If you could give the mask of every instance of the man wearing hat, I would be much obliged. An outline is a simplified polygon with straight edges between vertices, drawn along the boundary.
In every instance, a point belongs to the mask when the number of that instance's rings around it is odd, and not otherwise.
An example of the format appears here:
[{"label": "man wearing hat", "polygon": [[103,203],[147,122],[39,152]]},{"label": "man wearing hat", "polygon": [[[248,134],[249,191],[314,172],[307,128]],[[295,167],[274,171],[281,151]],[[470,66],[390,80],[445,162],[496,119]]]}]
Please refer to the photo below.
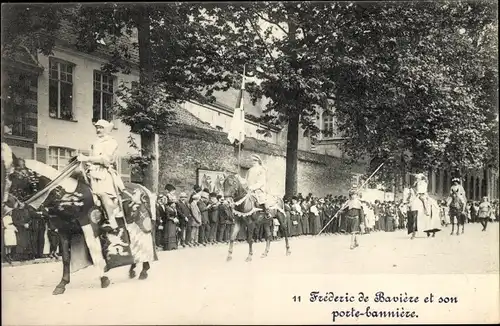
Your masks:
[{"label": "man wearing hat", "polygon": [[209,215],[208,209],[209,193],[205,191],[206,189],[201,192],[201,198],[198,203],[199,210],[201,214],[201,225],[199,228],[199,243],[205,246],[207,245],[210,232]]},{"label": "man wearing hat", "polygon": [[179,201],[177,204],[177,209],[179,220],[179,226],[181,230],[180,233],[180,243],[183,247],[187,244],[190,234],[187,230],[188,230],[188,223],[192,218],[191,212],[189,207],[188,198],[187,194],[185,192],[181,192],[179,196]]},{"label": "man wearing hat", "polygon": [[265,190],[267,183],[266,174],[266,170],[261,159],[258,155],[254,154],[251,157],[253,165],[249,170],[247,176],[247,183],[250,190],[255,196],[258,204],[264,211],[268,216],[269,210],[266,201],[266,194]]},{"label": "man wearing hat", "polygon": [[457,196],[457,197],[463,208],[465,214],[467,199],[466,201],[466,196],[465,191],[463,187],[460,183],[460,179],[456,177],[451,180],[452,184],[451,188],[450,189],[449,197],[447,199],[447,203],[448,207],[451,204],[453,196]]},{"label": "man wearing hat", "polygon": [[118,228],[116,218],[119,214],[123,217],[123,212],[121,208],[121,193],[125,188],[123,182],[115,168],[115,165],[117,157],[118,143],[110,134],[113,128],[113,124],[105,120],[100,120],[95,123],[96,131],[98,138],[91,147],[91,155],[87,156],[80,154],[77,158],[78,161],[87,163],[87,172],[93,192],[98,196],[105,211],[108,221],[107,226],[114,230]]}]

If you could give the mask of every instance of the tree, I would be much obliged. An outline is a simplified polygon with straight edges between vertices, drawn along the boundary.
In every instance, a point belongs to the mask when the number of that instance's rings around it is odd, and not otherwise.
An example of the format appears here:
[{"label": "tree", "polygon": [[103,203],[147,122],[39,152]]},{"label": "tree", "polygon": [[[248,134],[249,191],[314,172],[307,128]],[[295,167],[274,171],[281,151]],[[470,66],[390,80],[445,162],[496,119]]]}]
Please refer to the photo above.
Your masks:
[{"label": "tree", "polygon": [[235,66],[246,64],[249,70],[253,71],[260,84],[249,83],[247,89],[251,95],[253,101],[265,96],[270,100],[265,109],[261,120],[266,123],[288,127],[287,134],[286,170],[285,194],[289,196],[297,193],[297,161],[299,133],[301,127],[308,135],[315,136],[320,132],[314,121],[319,107],[324,107],[326,99],[324,95],[333,91],[333,86],[328,75],[322,69],[329,59],[318,55],[317,43],[323,36],[315,33],[316,25],[325,22],[321,8],[326,4],[296,3],[280,3],[259,2],[261,3],[242,4],[206,5],[208,14],[215,18],[215,28],[219,28],[218,34],[224,35],[225,56]]},{"label": "tree", "polygon": [[[211,33],[210,20],[202,14],[202,8],[192,4],[182,3],[160,4],[109,4],[80,6],[75,16],[79,33],[78,44],[87,51],[94,51],[98,46],[99,40],[106,39],[113,49],[113,57],[104,69],[110,72],[120,71],[130,73],[130,50],[137,46],[139,50],[139,60],[140,80],[138,85],[132,88],[122,85],[118,94],[120,99],[117,112],[122,121],[131,127],[131,131],[141,135],[141,155],[131,160],[143,169],[144,185],[153,191],[158,192],[158,160],[155,154],[155,134],[163,134],[175,120],[176,103],[188,100],[194,100],[205,102],[214,100],[212,93],[216,90],[227,90],[234,82],[234,75],[225,73],[226,64],[219,48],[219,42]],[[125,44],[121,41],[126,36],[130,37],[137,31],[137,43],[129,42]]]},{"label": "tree", "polygon": [[497,107],[495,96],[498,87],[496,22],[494,2],[454,2],[376,3],[358,3],[351,6],[350,15],[340,13],[343,19],[336,21],[330,26],[338,31],[334,34],[327,34],[325,41],[335,49],[332,76],[336,85],[335,98],[336,118],[347,139],[343,148],[354,157],[367,154],[372,157],[386,158],[392,154],[406,150],[412,153],[410,165],[425,171],[430,168],[443,166],[458,170],[481,167],[497,155],[489,146],[498,136],[498,131],[494,132],[494,118]]},{"label": "tree", "polygon": [[[481,166],[488,157],[496,156],[488,147],[496,138],[491,118],[496,106],[492,95],[497,89],[495,4],[491,2],[466,2],[364,3],[333,2],[329,3],[269,3],[211,6],[209,13],[218,17],[217,22],[228,43],[247,53],[246,61],[255,66],[256,76],[263,81],[260,85],[248,85],[253,98],[268,97],[270,102],[265,111],[264,121],[288,125],[286,194],[296,193],[297,146],[299,125],[312,135],[319,131],[313,123],[318,107],[334,110],[338,126],[346,138],[343,148],[353,160],[362,157],[380,158],[384,161],[391,156],[400,157],[386,163],[385,171],[390,172],[392,180],[395,169],[404,170],[406,165],[424,170],[441,165],[446,165],[456,169]],[[408,163],[403,160],[403,152],[413,153]]]}]

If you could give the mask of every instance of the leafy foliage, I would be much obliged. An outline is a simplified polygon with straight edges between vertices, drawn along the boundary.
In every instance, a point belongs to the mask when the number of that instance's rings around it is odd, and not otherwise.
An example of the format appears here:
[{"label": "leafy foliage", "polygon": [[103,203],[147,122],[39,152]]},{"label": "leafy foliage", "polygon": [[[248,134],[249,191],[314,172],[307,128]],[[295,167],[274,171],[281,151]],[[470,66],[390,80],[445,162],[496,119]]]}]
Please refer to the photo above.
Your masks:
[{"label": "leafy foliage", "polygon": [[[170,125],[175,123],[177,104],[187,100],[195,100],[201,102],[214,101],[213,92],[217,90],[226,90],[234,84],[236,75],[227,70],[228,65],[220,50],[220,43],[213,31],[209,17],[203,14],[201,7],[188,3],[152,4],[119,4],[107,3],[98,5],[81,5],[75,13],[76,26],[78,31],[78,45],[87,51],[97,50],[102,39],[113,50],[110,62],[103,67],[106,71],[129,73],[133,68],[138,66],[141,77],[137,86],[129,88],[124,85],[120,88],[116,110],[118,115],[133,131],[141,135],[141,158],[133,158],[136,166],[143,169],[144,175],[152,179],[155,172],[151,170],[148,163],[154,161],[154,134],[163,134]],[[131,53],[138,50],[140,62],[133,62]],[[145,184],[154,190],[154,186]]]},{"label": "leafy foliage", "polygon": [[490,149],[491,136],[496,106],[493,94],[497,91],[496,44],[496,20],[493,2],[434,2],[353,4],[352,17],[329,26],[338,31],[327,39],[337,49],[352,49],[347,52],[335,54],[334,58],[338,58],[332,73],[336,87],[334,102],[339,126],[347,138],[343,148],[355,157],[368,153],[371,157],[386,157],[392,153],[409,150],[413,155],[410,165],[425,171],[430,167],[442,166],[460,169],[481,167],[495,155]]},{"label": "leafy foliage", "polygon": [[59,29],[61,20],[65,14],[65,7],[60,5],[34,4],[20,4],[11,3],[2,5],[2,57],[12,57],[20,47],[25,47],[29,50],[28,52],[35,54],[39,52],[47,55],[51,54],[56,40],[55,32]]},{"label": "leafy foliage", "polygon": [[[301,126],[312,136],[319,131],[313,122],[320,106],[334,112],[337,126],[346,138],[343,148],[351,158],[369,157],[384,160],[390,156],[400,156],[387,164],[384,175],[391,174],[405,165],[425,171],[430,167],[442,166],[454,169],[479,168],[487,162],[497,165],[498,122],[494,120],[497,113],[497,29],[496,6],[495,2],[477,1],[473,2],[441,1],[404,3],[394,2],[267,3],[211,6],[210,13],[216,16],[221,31],[236,51],[246,51],[245,61],[254,66],[256,77],[262,81],[259,85],[251,84],[248,88],[255,100],[264,96],[270,99],[263,118],[267,123],[286,124],[294,113],[299,112]],[[408,163],[401,164],[401,156],[404,151],[413,153]]]}]

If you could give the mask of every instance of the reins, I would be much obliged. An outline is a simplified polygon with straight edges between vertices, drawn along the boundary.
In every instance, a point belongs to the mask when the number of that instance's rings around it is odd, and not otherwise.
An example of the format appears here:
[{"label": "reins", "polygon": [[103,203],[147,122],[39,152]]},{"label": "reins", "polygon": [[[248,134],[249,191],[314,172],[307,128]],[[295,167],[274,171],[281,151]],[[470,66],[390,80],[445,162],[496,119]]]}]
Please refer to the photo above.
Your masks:
[{"label": "reins", "polygon": [[237,216],[242,217],[246,217],[250,216],[256,212],[260,211],[262,209],[256,208],[252,205],[252,209],[248,212],[243,212],[236,209],[236,207],[240,206],[241,205],[246,201],[250,199],[251,193],[248,189],[243,189],[246,191],[245,195],[241,198],[235,201],[233,201],[234,206],[233,209],[233,213]]}]

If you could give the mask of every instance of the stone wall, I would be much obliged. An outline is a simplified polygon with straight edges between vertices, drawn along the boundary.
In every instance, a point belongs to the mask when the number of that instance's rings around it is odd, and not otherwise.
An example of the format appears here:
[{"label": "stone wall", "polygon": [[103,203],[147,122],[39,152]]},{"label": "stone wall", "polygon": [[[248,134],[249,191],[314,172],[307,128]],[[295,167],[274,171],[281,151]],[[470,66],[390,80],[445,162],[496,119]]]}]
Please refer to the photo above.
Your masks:
[{"label": "stone wall", "polygon": [[[160,136],[159,142],[160,162],[160,173],[159,178],[161,190],[167,182],[174,184],[179,191],[191,192],[193,187],[197,182],[197,169],[202,169],[231,172],[238,172],[238,150],[226,140],[227,135],[221,132],[187,125],[181,125],[169,129],[168,134]],[[347,194],[352,174],[364,172],[365,167],[360,164],[348,164],[338,158],[303,151],[299,151],[298,178],[298,191],[305,195],[310,192],[317,196],[323,196],[327,194]],[[274,144],[252,138],[246,138],[242,147],[241,158],[241,164],[243,172],[251,166],[250,157],[254,152],[261,157],[267,169],[268,187],[267,191],[272,194],[282,196],[285,190],[285,158],[286,150]]]}]

